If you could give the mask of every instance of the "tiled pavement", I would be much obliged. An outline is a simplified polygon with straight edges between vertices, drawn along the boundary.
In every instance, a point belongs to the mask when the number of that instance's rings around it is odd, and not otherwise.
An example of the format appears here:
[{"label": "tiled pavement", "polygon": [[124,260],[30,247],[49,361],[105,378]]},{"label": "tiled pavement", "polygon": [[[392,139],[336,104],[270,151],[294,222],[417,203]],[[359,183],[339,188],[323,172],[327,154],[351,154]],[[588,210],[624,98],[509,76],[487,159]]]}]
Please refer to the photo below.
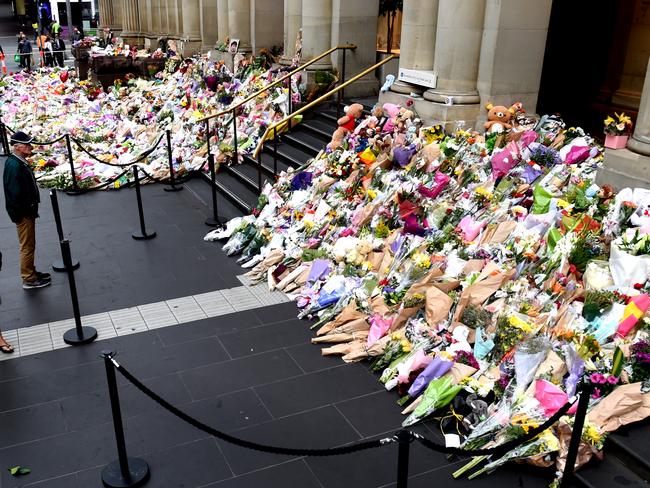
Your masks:
[{"label": "tiled pavement", "polygon": [[[392,434],[402,422],[394,393],[386,393],[365,364],[343,364],[340,359],[320,355],[320,348],[309,343],[313,335],[308,323],[298,320],[294,302],[264,306],[274,295],[250,288],[245,295],[237,276],[242,270],[213,243],[203,243],[206,185],[199,181],[190,191],[166,195],[157,187],[146,187],[148,224],[157,229],[160,237],[148,243],[132,243],[124,216],[133,194],[128,191],[61,199],[66,226],[83,265],[77,272],[84,323],[97,327],[104,339],[81,347],[61,347],[61,332],[69,327],[70,307],[63,278],[56,276],[57,284],[36,294],[15,291],[15,231],[0,217],[0,239],[7,266],[0,275],[0,292],[5,300],[0,308],[7,338],[19,346],[21,356],[0,362],[0,488],[99,488],[101,468],[116,457],[103,363],[98,354],[105,349],[115,350],[120,363],[166,399],[210,425],[249,440],[294,447],[329,447]],[[147,486],[164,488],[237,487],[365,488],[394,486],[397,454],[396,445],[344,456],[309,458],[296,458],[249,451],[216,440],[174,418],[118,376],[129,455],[146,458],[153,474]],[[412,443],[409,487],[468,485],[449,476],[460,464]],[[539,487],[548,485],[550,472],[515,467],[472,481],[471,487],[502,486]],[[53,231],[45,202],[39,229],[39,256],[42,263],[55,259]],[[17,465],[31,467],[32,473],[18,479],[11,476],[6,468]],[[419,425],[417,430],[440,441],[436,425]]]}]

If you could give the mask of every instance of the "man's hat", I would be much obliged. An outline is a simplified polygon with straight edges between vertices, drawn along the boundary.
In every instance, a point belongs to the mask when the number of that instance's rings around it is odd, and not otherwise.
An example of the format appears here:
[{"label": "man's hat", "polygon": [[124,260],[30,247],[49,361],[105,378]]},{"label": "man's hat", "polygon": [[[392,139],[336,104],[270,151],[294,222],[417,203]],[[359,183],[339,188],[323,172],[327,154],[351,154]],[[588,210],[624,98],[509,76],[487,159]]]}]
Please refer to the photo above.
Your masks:
[{"label": "man's hat", "polygon": [[33,140],[33,138],[27,135],[25,132],[21,131],[16,131],[18,132],[13,133],[10,139],[10,143],[13,145],[14,144],[30,144]]}]

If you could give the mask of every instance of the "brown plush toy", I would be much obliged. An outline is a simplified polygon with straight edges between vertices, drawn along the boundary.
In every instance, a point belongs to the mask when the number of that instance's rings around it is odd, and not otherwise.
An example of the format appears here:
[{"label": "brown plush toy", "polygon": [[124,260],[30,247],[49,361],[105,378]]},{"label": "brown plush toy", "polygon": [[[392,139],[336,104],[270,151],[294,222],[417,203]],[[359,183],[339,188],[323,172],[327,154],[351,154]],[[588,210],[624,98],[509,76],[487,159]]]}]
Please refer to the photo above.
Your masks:
[{"label": "brown plush toy", "polygon": [[344,138],[347,134],[355,129],[356,120],[362,116],[363,110],[363,105],[356,103],[350,105],[345,107],[344,110],[346,115],[345,115],[337,120],[338,127],[333,133],[331,142],[326,146],[331,150],[335,150],[341,146]]},{"label": "brown plush toy", "polygon": [[512,128],[511,120],[521,105],[516,103],[509,108],[504,106],[495,106],[489,103],[485,106],[488,111],[488,120],[484,125],[487,133],[503,132]]}]

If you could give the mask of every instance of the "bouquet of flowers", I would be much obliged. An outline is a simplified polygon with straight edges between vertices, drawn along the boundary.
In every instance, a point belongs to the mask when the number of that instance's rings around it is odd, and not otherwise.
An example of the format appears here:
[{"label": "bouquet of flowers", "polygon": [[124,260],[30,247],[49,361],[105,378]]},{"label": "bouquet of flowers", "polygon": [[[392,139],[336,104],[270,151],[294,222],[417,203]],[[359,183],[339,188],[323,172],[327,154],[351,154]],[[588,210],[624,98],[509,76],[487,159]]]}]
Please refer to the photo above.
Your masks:
[{"label": "bouquet of flowers", "polygon": [[631,133],[632,127],[633,126],[631,118],[623,112],[619,113],[621,114],[615,113],[615,117],[609,116],[604,120],[604,130],[605,134],[615,136],[625,135]]}]

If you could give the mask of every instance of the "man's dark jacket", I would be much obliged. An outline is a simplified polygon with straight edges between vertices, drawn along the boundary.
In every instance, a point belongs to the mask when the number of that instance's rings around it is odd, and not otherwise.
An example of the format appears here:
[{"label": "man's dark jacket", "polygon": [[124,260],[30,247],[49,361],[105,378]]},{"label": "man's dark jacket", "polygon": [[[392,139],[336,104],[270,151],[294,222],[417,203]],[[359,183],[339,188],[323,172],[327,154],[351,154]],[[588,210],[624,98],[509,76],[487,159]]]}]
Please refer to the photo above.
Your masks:
[{"label": "man's dark jacket", "polygon": [[38,217],[38,206],[40,199],[37,183],[30,167],[13,154],[6,159],[4,167],[3,180],[6,208],[10,218],[15,223],[19,223],[25,217]]}]

